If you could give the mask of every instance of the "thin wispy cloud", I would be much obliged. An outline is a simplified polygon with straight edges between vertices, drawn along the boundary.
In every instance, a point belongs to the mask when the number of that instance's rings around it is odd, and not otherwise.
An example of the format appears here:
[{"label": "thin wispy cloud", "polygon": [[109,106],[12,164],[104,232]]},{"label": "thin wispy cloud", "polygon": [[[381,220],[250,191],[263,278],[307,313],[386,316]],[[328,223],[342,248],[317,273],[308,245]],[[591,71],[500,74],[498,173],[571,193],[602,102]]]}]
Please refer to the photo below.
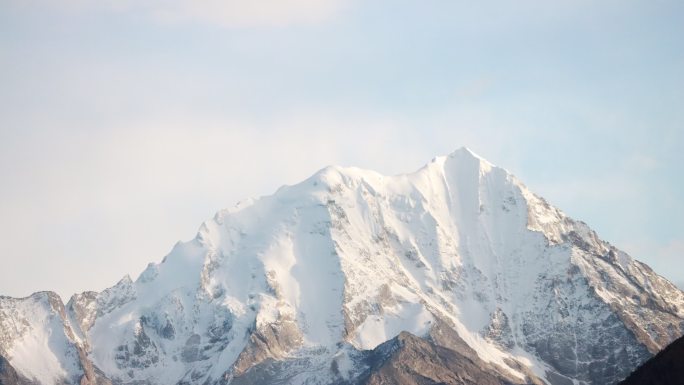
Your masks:
[{"label": "thin wispy cloud", "polygon": [[29,4],[52,7],[65,7],[73,11],[86,12],[110,12],[142,16],[158,22],[167,23],[195,23],[212,25],[224,27],[282,27],[299,24],[313,24],[325,21],[343,9],[350,0],[255,0],[251,1],[229,0],[73,0],[50,1],[35,0],[28,0]]}]

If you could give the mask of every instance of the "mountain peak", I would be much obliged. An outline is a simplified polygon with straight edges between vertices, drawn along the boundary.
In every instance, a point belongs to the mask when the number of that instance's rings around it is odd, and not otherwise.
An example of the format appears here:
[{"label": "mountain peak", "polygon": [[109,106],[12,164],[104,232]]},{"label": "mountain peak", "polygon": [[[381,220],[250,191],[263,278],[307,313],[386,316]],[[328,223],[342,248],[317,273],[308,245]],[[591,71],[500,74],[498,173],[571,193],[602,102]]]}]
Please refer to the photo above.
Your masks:
[{"label": "mountain peak", "polygon": [[[434,350],[431,344],[421,344],[420,337],[467,353],[516,383],[537,383],[542,380],[558,383],[612,384],[683,331],[684,319],[684,292],[602,240],[583,223],[572,220],[534,194],[504,170],[491,164],[464,147],[446,156],[439,157],[416,172],[391,176],[352,167],[328,166],[301,183],[280,188],[275,194],[250,200],[203,223],[195,239],[177,244],[161,263],[149,265],[136,281],[126,278],[105,291],[77,296],[67,307],[70,321],[60,325],[65,331],[72,327],[95,365],[116,382],[189,383],[223,384],[256,382],[301,384],[358,383],[369,375],[367,358],[387,359],[387,341],[415,336],[414,347],[426,354]],[[30,373],[29,361],[17,361],[11,353],[23,350],[21,335],[0,347],[0,353],[19,371]],[[19,314],[16,302],[0,300],[0,314]],[[7,324],[23,324],[23,318]]]},{"label": "mountain peak", "polygon": [[480,160],[484,160],[484,159],[469,148],[465,146],[463,146],[458,148],[449,154],[448,156],[451,157],[467,156],[479,159]]}]

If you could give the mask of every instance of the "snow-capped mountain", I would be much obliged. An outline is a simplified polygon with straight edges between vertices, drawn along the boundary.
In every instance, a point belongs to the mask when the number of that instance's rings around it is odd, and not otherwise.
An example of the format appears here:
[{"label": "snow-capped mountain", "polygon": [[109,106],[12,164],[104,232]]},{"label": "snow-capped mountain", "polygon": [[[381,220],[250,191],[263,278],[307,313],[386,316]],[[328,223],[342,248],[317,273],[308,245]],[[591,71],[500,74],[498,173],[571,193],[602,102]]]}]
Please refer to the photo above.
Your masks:
[{"label": "snow-capped mountain", "polygon": [[492,165],[464,148],[409,174],[390,176],[355,168],[328,167],[297,185],[281,187],[275,194],[238,204],[203,224],[194,240],[177,244],[161,263],[151,265],[134,281],[127,277],[102,293],[88,292],[76,295],[64,306],[54,293],[38,293],[24,299],[0,298],[0,357],[0,373],[16,372],[19,383],[56,384],[66,383],[163,384],[370,384],[418,383],[416,379],[455,384],[613,384],[684,332],[684,293],[646,266],[602,240],[583,223],[570,218],[534,194],[506,170]]}]

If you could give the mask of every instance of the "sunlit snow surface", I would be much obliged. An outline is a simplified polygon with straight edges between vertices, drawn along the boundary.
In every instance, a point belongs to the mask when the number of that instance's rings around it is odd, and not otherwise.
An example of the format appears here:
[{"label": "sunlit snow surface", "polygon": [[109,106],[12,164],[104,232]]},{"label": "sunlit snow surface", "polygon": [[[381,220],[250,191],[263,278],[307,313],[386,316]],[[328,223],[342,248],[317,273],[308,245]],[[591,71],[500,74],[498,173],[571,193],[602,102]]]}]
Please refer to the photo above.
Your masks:
[{"label": "sunlit snow surface", "polygon": [[52,384],[64,379],[73,381],[79,378],[78,354],[72,343],[77,339],[71,334],[71,328],[65,324],[59,313],[63,308],[61,301],[55,293],[41,292],[20,300],[0,296],[0,347],[9,347],[0,350],[2,354],[8,356],[16,370],[27,378],[42,384]]},{"label": "sunlit snow surface", "polygon": [[[330,380],[329,363],[334,359],[345,377],[363,369],[355,366],[353,351],[371,349],[405,331],[424,336],[438,319],[447,323],[484,359],[523,379],[524,373],[510,363],[517,360],[543,379],[550,370],[579,381],[588,381],[589,365],[601,355],[590,350],[597,336],[609,335],[602,344],[636,362],[682,333],[684,294],[641,264],[596,237],[583,223],[574,221],[533,194],[506,170],[493,166],[464,148],[444,157],[439,157],[414,173],[390,177],[355,168],[327,167],[298,185],[281,187],[274,195],[244,202],[203,223],[195,240],[177,244],[163,262],[150,265],[135,282],[127,278],[91,300],[77,297],[70,303],[83,303],[74,334],[87,340],[91,359],[105,374],[118,381],[146,380],[159,384],[177,383],[181,379],[195,383],[231,377],[241,362],[260,363],[265,356],[249,355],[252,335],[273,329],[297,342],[265,353],[275,359],[308,357],[309,367],[292,381]],[[47,338],[38,332],[12,341],[7,352],[14,367],[47,385],[70,370],[49,356],[62,354],[54,346],[43,347]],[[28,348],[45,352],[44,369],[37,370],[24,353]],[[571,359],[550,363],[544,349],[570,353]],[[642,306],[649,301],[660,306]]]}]

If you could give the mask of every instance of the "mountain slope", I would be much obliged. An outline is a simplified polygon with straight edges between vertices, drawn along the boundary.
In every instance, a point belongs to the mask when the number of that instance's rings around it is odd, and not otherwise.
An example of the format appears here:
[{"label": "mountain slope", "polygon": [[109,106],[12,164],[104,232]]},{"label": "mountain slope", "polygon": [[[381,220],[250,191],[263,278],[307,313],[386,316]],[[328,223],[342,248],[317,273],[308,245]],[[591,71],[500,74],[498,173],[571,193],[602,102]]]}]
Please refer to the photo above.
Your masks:
[{"label": "mountain slope", "polygon": [[[357,383],[370,379],[382,382],[389,366],[372,366],[368,356],[404,331],[426,339],[427,345],[402,335],[399,342],[408,356],[435,354],[434,360],[445,360],[451,356],[429,342],[436,329],[448,330],[463,341],[454,355],[472,351],[480,367],[494,368],[495,378],[511,383],[614,384],[683,332],[684,293],[650,269],[604,241],[583,223],[573,220],[535,195],[504,169],[493,166],[464,148],[444,157],[437,158],[414,173],[390,177],[355,168],[327,167],[300,184],[282,187],[274,195],[244,202],[204,223],[193,241],[178,243],[160,264],[152,264],[134,281],[127,277],[102,293],[87,292],[73,297],[66,306],[68,325],[94,365],[115,383],[158,384],[180,383],[207,384],[247,383],[256,377],[271,383]],[[5,355],[18,372],[31,374],[32,367],[19,365],[18,355]],[[23,344],[11,338],[3,344],[8,352]],[[393,362],[403,359],[389,356],[378,361]],[[51,384],[49,377],[41,377],[40,383]]]},{"label": "mountain slope", "polygon": [[684,384],[684,337],[680,337],[662,351],[641,366],[626,379],[619,384],[621,385],[679,385]]},{"label": "mountain slope", "polygon": [[1,383],[9,385],[34,383],[41,384],[68,384],[77,383],[84,385],[106,384],[108,383],[102,374],[96,371],[86,353],[87,343],[74,334],[65,307],[58,295],[52,292],[38,292],[28,297],[19,299],[0,296],[0,375]]},{"label": "mountain slope", "polygon": [[0,356],[0,385],[30,385],[29,381],[19,375],[16,371],[9,363],[4,357]]}]

